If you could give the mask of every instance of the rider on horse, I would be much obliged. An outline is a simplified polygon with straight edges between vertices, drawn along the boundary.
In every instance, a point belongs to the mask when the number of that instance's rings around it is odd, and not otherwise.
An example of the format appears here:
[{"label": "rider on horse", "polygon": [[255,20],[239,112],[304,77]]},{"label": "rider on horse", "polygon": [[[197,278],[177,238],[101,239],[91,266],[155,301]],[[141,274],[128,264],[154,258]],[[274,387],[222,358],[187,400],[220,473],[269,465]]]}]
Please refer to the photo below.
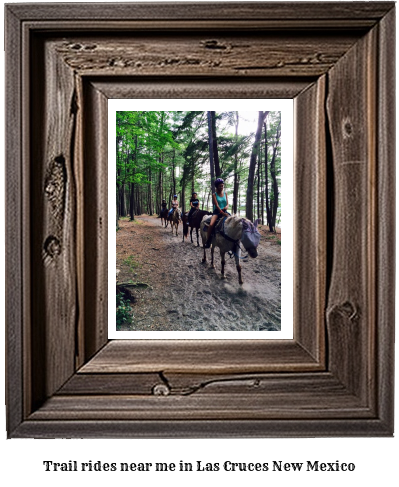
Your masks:
[{"label": "rider on horse", "polygon": [[211,221],[207,230],[207,241],[205,244],[205,248],[209,248],[212,240],[211,235],[216,222],[219,217],[224,216],[231,216],[226,211],[228,207],[228,200],[226,192],[224,190],[224,179],[218,178],[215,183],[216,192],[212,194],[213,204],[213,212],[212,216]]},{"label": "rider on horse", "polygon": [[179,204],[177,199],[177,195],[174,195],[173,198],[172,204],[172,208],[170,210],[168,214],[168,217],[172,215],[173,211],[179,207]]},{"label": "rider on horse", "polygon": [[190,205],[191,207],[189,212],[188,217],[186,224],[189,225],[191,216],[192,216],[195,211],[195,210],[199,208],[199,201],[196,193],[193,193],[191,198],[190,201]]}]

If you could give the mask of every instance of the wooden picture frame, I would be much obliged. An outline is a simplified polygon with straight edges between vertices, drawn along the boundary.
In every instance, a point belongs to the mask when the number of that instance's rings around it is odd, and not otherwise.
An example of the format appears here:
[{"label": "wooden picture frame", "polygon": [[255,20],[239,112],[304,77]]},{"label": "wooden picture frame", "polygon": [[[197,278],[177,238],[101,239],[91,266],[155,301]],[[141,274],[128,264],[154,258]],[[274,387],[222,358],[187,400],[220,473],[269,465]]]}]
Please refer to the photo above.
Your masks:
[{"label": "wooden picture frame", "polygon": [[[272,3],[149,4],[6,4],[6,208],[7,426],[9,438],[108,437],[391,436],[393,432],[394,269],[395,76],[394,57],[395,13],[394,2]],[[204,98],[293,98],[295,107],[294,216],[294,340],[166,340],[107,340],[107,98]]]}]

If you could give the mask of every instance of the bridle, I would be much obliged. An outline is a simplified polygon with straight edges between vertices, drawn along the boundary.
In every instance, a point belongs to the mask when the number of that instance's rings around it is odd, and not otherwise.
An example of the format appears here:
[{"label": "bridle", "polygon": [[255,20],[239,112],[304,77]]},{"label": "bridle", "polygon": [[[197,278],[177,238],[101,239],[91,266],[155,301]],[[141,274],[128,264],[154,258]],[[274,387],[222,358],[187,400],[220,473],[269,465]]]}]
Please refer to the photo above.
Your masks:
[{"label": "bridle", "polygon": [[[233,239],[226,234],[224,230],[224,225],[227,218],[228,217],[224,217],[220,228],[217,232],[227,240],[233,243],[234,243],[234,247],[232,251],[227,252],[231,259],[234,255],[238,258],[243,260],[248,258],[248,253],[244,256],[242,257],[238,255],[235,251],[238,247],[243,253],[243,250],[240,245],[239,242],[243,239],[245,231],[246,232],[250,232],[250,226],[248,230],[243,228],[242,234],[240,239]],[[241,219],[241,223],[245,220]],[[247,248],[244,249],[248,252]]]}]

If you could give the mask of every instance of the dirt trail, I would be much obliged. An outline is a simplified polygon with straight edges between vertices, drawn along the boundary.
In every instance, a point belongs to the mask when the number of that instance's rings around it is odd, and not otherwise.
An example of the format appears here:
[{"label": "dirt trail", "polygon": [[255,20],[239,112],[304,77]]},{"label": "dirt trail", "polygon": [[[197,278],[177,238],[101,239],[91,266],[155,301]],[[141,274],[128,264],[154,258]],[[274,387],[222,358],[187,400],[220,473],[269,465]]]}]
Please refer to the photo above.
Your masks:
[{"label": "dirt trail", "polygon": [[[171,233],[170,227],[162,228],[160,218],[144,215],[132,222],[120,220],[120,229],[117,233],[117,256],[118,282],[144,282],[152,287],[133,291],[136,299],[132,307],[134,314],[134,323],[129,327],[121,327],[120,330],[167,331],[243,331],[280,330],[281,312],[281,246],[274,235],[261,228],[262,237],[258,250],[258,257],[242,263],[243,285],[239,285],[234,258],[230,259],[226,253],[225,279],[221,279],[221,266],[219,249],[215,249],[215,269],[210,269],[210,250],[207,251],[207,262],[202,264],[203,248],[196,246],[195,229],[193,233],[193,245],[189,238],[182,242],[182,227],[180,223],[177,237]],[[202,247],[201,237],[199,241]]]}]

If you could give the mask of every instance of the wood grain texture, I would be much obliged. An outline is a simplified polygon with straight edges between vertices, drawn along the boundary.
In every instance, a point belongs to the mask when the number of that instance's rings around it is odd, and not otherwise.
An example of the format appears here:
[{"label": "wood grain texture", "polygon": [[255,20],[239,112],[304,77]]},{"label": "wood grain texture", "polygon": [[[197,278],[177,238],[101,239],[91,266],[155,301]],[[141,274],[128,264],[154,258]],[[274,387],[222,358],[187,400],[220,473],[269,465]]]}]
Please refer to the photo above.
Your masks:
[{"label": "wood grain texture", "polygon": [[142,419],[125,421],[113,418],[112,420],[70,420],[66,421],[56,420],[26,421],[15,431],[14,438],[99,438],[103,439],[112,438],[225,438],[304,437],[308,438],[317,437],[377,437],[391,435],[391,431],[381,427],[381,422],[377,419],[369,419],[357,420],[340,418],[336,419],[312,419],[266,420],[256,420],[252,419],[232,421],[220,420],[196,420],[194,415],[186,420],[146,420]]},{"label": "wood grain texture", "polygon": [[200,98],[219,99],[223,90],[223,98],[228,99],[241,98],[245,92],[251,98],[261,99],[274,98],[294,98],[314,82],[313,78],[293,78],[289,80],[285,78],[271,79],[263,77],[248,79],[241,79],[227,77],[207,79],[172,77],[165,78],[153,77],[129,76],[115,79],[108,77],[91,77],[91,83],[94,88],[102,93],[107,99],[130,98],[163,98],[167,99],[184,98],[191,99]]},{"label": "wood grain texture", "polygon": [[[103,437],[372,436],[391,436],[393,432],[394,216],[394,68],[392,63],[394,40],[394,4],[389,2],[308,3],[243,4],[191,4],[185,9],[173,4],[74,4],[10,5],[6,7],[7,101],[7,161],[7,187],[8,223],[17,215],[23,226],[7,225],[7,416],[9,437]],[[106,101],[112,97],[260,98],[268,96],[295,98],[296,114],[295,332],[293,341],[106,341],[106,201]],[[308,224],[309,247],[301,245],[301,222]]]},{"label": "wood grain texture", "polygon": [[160,340],[112,340],[90,361],[81,368],[79,372],[88,373],[102,373],[117,372],[121,373],[158,372],[168,373],[173,372],[222,374],[236,372],[256,372],[282,370],[318,370],[321,366],[312,356],[297,343],[291,340]]},{"label": "wood grain texture", "polygon": [[84,272],[85,276],[84,285],[85,306],[84,321],[84,363],[108,342],[108,197],[108,109],[107,100],[101,92],[93,88],[92,83],[85,83],[83,92],[84,100],[84,132],[85,136],[84,155],[84,193],[83,197],[84,213]]},{"label": "wood grain texture", "polygon": [[326,304],[327,229],[326,225],[327,211],[327,192],[326,179],[327,167],[325,135],[325,116],[326,78],[322,76],[307,89],[295,98],[294,106],[296,142],[294,148],[294,257],[294,318],[295,338],[319,363],[326,364],[324,317]]},{"label": "wood grain texture", "polygon": [[[308,400],[313,392],[326,395],[325,408],[330,402],[329,396],[336,394],[346,395],[345,387],[331,374],[325,372],[316,374],[307,372],[289,373],[276,373],[252,374],[246,373],[230,374],[180,373],[166,371],[161,373],[77,373],[56,393],[57,396],[70,395],[127,395],[131,396],[156,395],[173,395],[186,396],[194,394],[225,394],[233,396],[243,393],[261,395],[273,395],[274,399],[279,395],[286,395],[288,390],[299,395],[305,391],[309,393]],[[315,407],[308,403],[309,410]],[[165,387],[155,388],[161,385]]]},{"label": "wood grain texture", "polygon": [[154,387],[161,384],[166,385],[159,374],[86,374],[79,373],[75,375],[56,393],[60,395],[89,395],[91,394],[98,395],[102,394],[107,395],[115,395],[120,394],[123,390],[123,395],[152,395]]},{"label": "wood grain texture", "polygon": [[369,34],[360,40],[328,73],[329,92],[327,103],[328,120],[331,139],[334,181],[333,250],[327,317],[330,368],[352,392],[359,396],[367,405],[374,394],[373,388],[375,376],[369,361],[374,349],[375,319],[374,287],[375,277],[375,210],[374,206],[375,194],[375,91],[375,30],[371,30]]},{"label": "wood grain texture", "polygon": [[62,42],[57,42],[55,48],[67,65],[82,75],[99,76],[115,75],[132,76],[153,75],[155,69],[158,76],[234,76],[241,77],[264,76],[275,77],[306,76],[319,76],[331,68],[344,53],[355,43],[358,36],[354,33],[342,34],[338,37],[327,32],[310,37],[301,33],[296,34],[246,33],[241,31],[239,36],[224,34],[200,35],[193,32],[188,37],[186,32],[180,35],[170,32],[164,35],[157,34],[152,36],[147,33],[120,36],[115,40],[110,37],[75,37]]},{"label": "wood grain texture", "polygon": [[69,396],[54,396],[30,416],[29,421],[54,420],[123,420],[127,421],[156,419],[161,420],[224,420],[229,421],[267,419],[335,419],[340,418],[373,419],[373,413],[367,408],[362,407],[354,396],[345,393],[340,394],[335,390],[329,394],[324,391],[319,394],[315,391],[309,392],[277,394],[263,394],[245,393],[241,390],[235,392],[237,398],[233,403],[229,394],[196,394],[189,396],[138,396],[112,395],[88,396],[81,395]]},{"label": "wood grain texture", "polygon": [[269,19],[282,21],[291,20],[305,24],[311,20],[351,20],[359,22],[368,20],[379,21],[393,6],[393,2],[356,2],[355,6],[348,2],[332,2],[317,4],[303,2],[301,6],[295,6],[291,3],[283,2],[263,3],[257,2],[235,3],[231,2],[215,3],[187,3],[183,9],[180,4],[166,3],[143,4],[135,3],[123,4],[105,3],[76,5],[72,4],[37,4],[34,9],[25,4],[7,6],[20,20],[64,20],[69,19],[75,21],[84,19],[94,21],[107,20],[123,20],[129,19],[151,20],[158,19],[184,22],[193,19],[200,19],[205,21],[220,20],[240,20],[247,21],[263,19]]},{"label": "wood grain texture", "polygon": [[6,385],[7,413],[7,422],[11,431],[19,425],[23,418],[24,387],[23,378],[23,364],[21,360],[23,352],[23,343],[24,309],[26,301],[26,288],[23,283],[26,276],[24,272],[25,256],[23,250],[24,229],[23,224],[26,220],[24,216],[22,149],[21,143],[22,135],[22,121],[21,114],[22,100],[20,95],[21,89],[21,64],[11,62],[14,57],[18,58],[22,43],[19,20],[12,12],[6,10],[6,27],[5,48],[9,55],[6,60],[5,69],[9,75],[6,80],[6,90],[8,95],[6,99],[5,112],[8,136],[6,140],[5,153],[7,163],[5,176],[7,181],[5,200],[6,221],[14,221],[14,225],[7,225],[6,242],[5,270],[7,282],[6,291],[6,359],[7,381]]},{"label": "wood grain texture", "polygon": [[378,76],[379,96],[377,100],[378,118],[377,147],[377,167],[376,171],[378,200],[377,201],[378,227],[376,247],[377,255],[377,261],[376,282],[378,282],[376,301],[377,317],[377,344],[376,353],[377,357],[385,356],[386,360],[381,363],[377,371],[378,400],[377,405],[379,417],[386,423],[387,427],[393,430],[394,424],[393,396],[394,386],[394,370],[393,372],[395,335],[394,331],[395,313],[395,198],[391,195],[395,195],[395,147],[391,142],[396,137],[395,126],[395,38],[395,11],[391,10],[382,20],[379,26],[379,41],[381,48],[378,63]]},{"label": "wood grain texture", "polygon": [[[76,190],[74,172],[74,151],[76,132],[76,91],[73,73],[51,49],[44,58],[42,42],[33,43],[33,55],[36,61],[31,71],[32,88],[31,97],[31,160],[35,161],[35,169],[32,173],[31,213],[32,239],[31,247],[32,257],[32,370],[33,404],[38,404],[51,395],[72,375],[75,369],[75,330],[78,311],[76,297],[76,282],[77,278],[76,255]],[[55,81],[46,86],[42,83],[43,78]],[[53,107],[52,111],[45,107]]]}]

